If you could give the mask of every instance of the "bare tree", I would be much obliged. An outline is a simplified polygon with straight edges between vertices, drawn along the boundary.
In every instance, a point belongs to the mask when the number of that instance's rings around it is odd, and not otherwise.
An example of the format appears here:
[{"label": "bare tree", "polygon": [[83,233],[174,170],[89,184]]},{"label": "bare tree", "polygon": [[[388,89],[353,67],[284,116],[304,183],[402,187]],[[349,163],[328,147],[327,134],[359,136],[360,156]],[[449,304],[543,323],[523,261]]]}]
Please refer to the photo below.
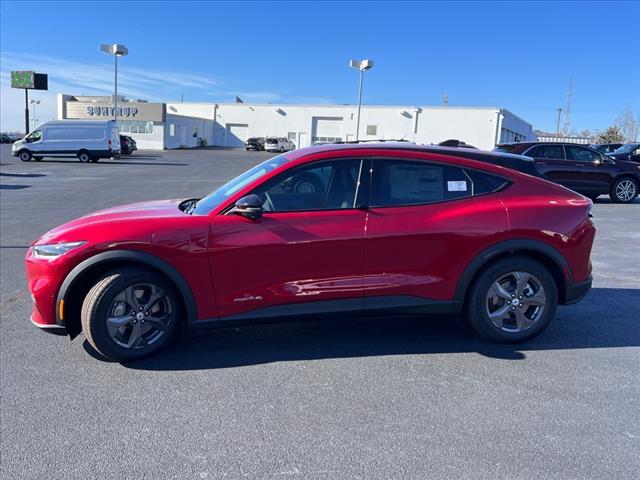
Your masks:
[{"label": "bare tree", "polygon": [[618,127],[626,142],[633,142],[637,141],[640,134],[640,115],[636,114],[627,106],[622,113],[617,117],[614,124]]}]

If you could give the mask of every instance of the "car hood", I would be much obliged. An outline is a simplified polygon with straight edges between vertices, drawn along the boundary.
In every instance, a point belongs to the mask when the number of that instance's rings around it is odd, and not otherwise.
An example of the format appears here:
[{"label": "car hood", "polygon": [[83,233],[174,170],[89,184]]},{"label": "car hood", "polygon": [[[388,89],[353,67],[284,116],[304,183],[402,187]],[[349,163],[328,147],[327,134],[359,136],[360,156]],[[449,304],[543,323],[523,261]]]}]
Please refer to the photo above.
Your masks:
[{"label": "car hood", "polygon": [[68,233],[94,227],[105,227],[105,223],[110,225],[116,222],[130,221],[135,222],[151,219],[173,218],[173,217],[187,215],[179,209],[179,205],[184,200],[160,200],[156,201],[141,202],[113,207],[98,211],[89,214],[70,221],[51,230],[40,238],[36,243],[45,243],[52,240],[58,241],[62,238],[66,238]]},{"label": "car hood", "polygon": [[14,150],[18,147],[24,144],[24,138],[20,139],[19,139],[13,142],[12,147]]}]

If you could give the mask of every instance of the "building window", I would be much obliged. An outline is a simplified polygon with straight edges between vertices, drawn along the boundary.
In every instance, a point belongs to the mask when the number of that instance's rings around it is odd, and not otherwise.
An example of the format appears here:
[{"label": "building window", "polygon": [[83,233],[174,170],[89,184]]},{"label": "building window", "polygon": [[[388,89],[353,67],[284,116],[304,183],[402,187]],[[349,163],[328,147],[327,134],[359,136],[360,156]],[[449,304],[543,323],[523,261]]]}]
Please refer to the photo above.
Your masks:
[{"label": "building window", "polygon": [[175,124],[171,123],[169,126],[169,134],[171,137],[175,136]]},{"label": "building window", "polygon": [[153,122],[151,121],[147,122],[143,121],[130,121],[124,120],[118,122],[118,126],[120,133],[150,134],[153,134]]},{"label": "building window", "polygon": [[367,125],[366,130],[366,135],[371,136],[376,136],[377,134],[377,125]]},{"label": "building window", "polygon": [[290,141],[295,142],[296,138],[296,132],[288,132],[287,137]]},{"label": "building window", "polygon": [[321,136],[323,137],[317,136],[313,136],[312,139],[313,142],[326,142],[330,143],[337,142],[341,142],[343,138],[339,137],[327,137]]}]

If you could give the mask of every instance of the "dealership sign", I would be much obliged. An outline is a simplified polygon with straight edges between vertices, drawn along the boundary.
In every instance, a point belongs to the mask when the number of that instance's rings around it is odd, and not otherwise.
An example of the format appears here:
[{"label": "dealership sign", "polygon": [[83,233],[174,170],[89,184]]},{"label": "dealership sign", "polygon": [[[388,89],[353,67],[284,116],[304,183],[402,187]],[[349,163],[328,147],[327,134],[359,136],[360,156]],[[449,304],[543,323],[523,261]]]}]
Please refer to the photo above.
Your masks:
[{"label": "dealership sign", "polygon": [[[98,116],[113,117],[114,113],[115,107],[101,106],[87,106],[86,111],[87,115],[92,116]],[[117,117],[135,117],[138,113],[138,107],[117,107]]]}]

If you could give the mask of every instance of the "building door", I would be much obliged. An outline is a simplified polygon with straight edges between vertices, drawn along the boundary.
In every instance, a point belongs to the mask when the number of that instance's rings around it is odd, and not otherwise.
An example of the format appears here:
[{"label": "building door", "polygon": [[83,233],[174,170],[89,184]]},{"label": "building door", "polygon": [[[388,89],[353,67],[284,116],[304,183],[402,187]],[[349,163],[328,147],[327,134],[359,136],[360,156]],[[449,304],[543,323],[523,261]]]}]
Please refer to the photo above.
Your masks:
[{"label": "building door", "polygon": [[312,138],[312,142],[328,142],[343,141],[343,117],[313,117],[312,127],[313,125]]},{"label": "building door", "polygon": [[248,124],[226,124],[226,140],[225,145],[232,147],[242,147],[246,141],[248,137]]},{"label": "building door", "polygon": [[305,132],[300,132],[298,133],[298,137],[297,148],[301,148],[309,146],[308,134]]},{"label": "building door", "polygon": [[186,126],[182,125],[179,125],[179,130],[180,146],[186,145]]}]

